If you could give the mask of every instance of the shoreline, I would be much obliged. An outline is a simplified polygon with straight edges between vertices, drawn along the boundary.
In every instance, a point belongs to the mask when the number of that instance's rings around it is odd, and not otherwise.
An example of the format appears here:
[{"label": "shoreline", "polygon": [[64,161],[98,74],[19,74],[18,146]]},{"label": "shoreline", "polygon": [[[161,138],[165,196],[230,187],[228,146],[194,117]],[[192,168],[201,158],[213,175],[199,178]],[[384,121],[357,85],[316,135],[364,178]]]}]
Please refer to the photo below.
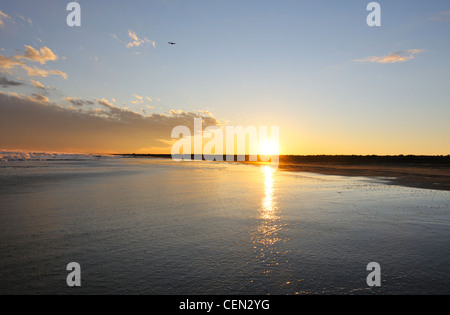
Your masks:
[{"label": "shoreline", "polygon": [[[415,156],[411,155],[405,156],[402,155],[398,156],[280,156],[279,169],[283,171],[315,173],[325,175],[331,175],[357,177],[369,177],[380,178],[387,180],[386,184],[417,188],[450,191],[450,156]],[[171,155],[153,155],[121,154],[120,156],[131,158],[172,158]],[[250,162],[247,155],[245,162],[234,162],[238,163],[258,165],[268,164],[264,162]]]},{"label": "shoreline", "polygon": [[366,165],[316,164],[280,164],[279,169],[283,171],[316,173],[326,175],[348,176],[355,177],[367,177],[380,178],[387,180],[386,184],[396,185],[415,188],[441,190],[446,191],[450,191],[450,170],[448,167],[445,169],[438,167],[395,165]]},{"label": "shoreline", "polygon": [[[282,171],[315,173],[317,174],[356,177],[369,177],[381,179],[388,185],[396,185],[415,188],[450,191],[450,155],[444,156],[416,156],[412,155],[404,156],[403,155],[397,156],[330,156],[323,155],[319,156],[279,156],[279,162],[278,169]],[[72,154],[62,156],[53,154],[51,156],[39,154],[36,158],[32,153],[17,160],[32,160],[35,158],[40,161],[77,160],[81,156]],[[119,157],[129,159],[147,159],[151,158],[162,159],[172,159],[171,154],[112,154],[107,157]],[[245,161],[237,161],[237,156],[234,157],[234,161],[227,161],[224,155],[224,162],[231,163],[239,163],[253,165],[267,165],[271,162],[254,161],[250,161],[249,156],[245,156]],[[98,155],[90,155],[89,157],[94,160],[103,157]],[[0,167],[4,167],[2,160],[0,158]],[[193,154],[190,159],[194,160]]]}]

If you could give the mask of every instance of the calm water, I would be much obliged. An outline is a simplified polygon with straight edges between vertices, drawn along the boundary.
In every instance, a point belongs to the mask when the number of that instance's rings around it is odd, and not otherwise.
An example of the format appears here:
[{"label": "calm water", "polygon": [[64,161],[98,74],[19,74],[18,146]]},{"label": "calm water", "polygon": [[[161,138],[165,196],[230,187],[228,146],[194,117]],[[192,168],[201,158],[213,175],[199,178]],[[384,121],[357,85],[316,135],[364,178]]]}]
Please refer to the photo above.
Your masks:
[{"label": "calm water", "polygon": [[[70,293],[93,294],[370,294],[375,293],[398,294],[450,294],[450,192],[415,189],[389,185],[366,178],[353,178],[275,171],[269,168],[234,164],[197,162],[178,164],[168,160],[128,160],[25,162],[5,162],[0,168],[0,294],[49,294]],[[82,288],[70,289],[66,286],[67,263],[79,262],[82,269]],[[382,267],[382,287],[374,289],[368,288],[366,265],[377,261]]]}]

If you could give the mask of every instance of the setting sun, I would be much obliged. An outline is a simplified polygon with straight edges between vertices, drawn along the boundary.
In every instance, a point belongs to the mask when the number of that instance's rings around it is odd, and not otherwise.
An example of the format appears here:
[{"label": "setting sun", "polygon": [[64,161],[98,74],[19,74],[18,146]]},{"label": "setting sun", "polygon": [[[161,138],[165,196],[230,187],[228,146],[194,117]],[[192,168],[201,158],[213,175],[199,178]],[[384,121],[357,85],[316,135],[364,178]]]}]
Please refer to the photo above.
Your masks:
[{"label": "setting sun", "polygon": [[259,146],[258,151],[259,155],[268,155],[266,156],[273,155],[279,155],[279,145],[274,141],[269,141],[265,140],[267,141],[261,141],[259,144]]}]

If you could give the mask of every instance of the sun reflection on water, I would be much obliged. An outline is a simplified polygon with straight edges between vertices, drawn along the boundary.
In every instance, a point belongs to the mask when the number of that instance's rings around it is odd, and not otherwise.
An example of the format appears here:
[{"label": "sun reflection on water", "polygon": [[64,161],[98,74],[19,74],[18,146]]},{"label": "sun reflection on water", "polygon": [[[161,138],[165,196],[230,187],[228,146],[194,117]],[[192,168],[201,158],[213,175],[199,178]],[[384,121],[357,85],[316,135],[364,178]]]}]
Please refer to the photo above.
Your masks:
[{"label": "sun reflection on water", "polygon": [[262,215],[263,219],[271,220],[275,218],[276,202],[274,195],[274,181],[273,174],[274,170],[268,166],[264,166],[263,171],[265,174],[265,183],[264,185],[265,189],[265,193],[264,198],[262,204]]},{"label": "sun reflection on water", "polygon": [[269,166],[263,166],[261,169],[264,174],[264,196],[261,202],[259,210],[259,215],[258,219],[259,223],[253,235],[254,248],[258,259],[264,268],[263,273],[267,275],[273,272],[274,268],[280,264],[280,254],[279,243],[284,241],[279,235],[279,234],[285,226],[280,218],[277,196],[277,189],[274,176],[276,171],[275,169]]}]

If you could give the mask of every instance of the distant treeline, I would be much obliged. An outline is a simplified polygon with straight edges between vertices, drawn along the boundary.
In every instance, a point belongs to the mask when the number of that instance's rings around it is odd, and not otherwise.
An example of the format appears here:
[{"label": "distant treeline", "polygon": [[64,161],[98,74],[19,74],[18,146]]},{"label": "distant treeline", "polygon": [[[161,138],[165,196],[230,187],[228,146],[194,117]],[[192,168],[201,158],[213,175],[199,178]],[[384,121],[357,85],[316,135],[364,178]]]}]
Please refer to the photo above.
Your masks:
[{"label": "distant treeline", "polygon": [[[281,155],[279,158],[281,164],[319,163],[340,163],[363,164],[376,164],[381,163],[404,164],[446,164],[450,165],[450,155],[442,156],[408,155],[386,156],[370,155],[366,156],[358,155],[306,155],[302,156],[298,155]],[[172,158],[171,154],[121,154],[119,156],[139,158]],[[238,156],[234,156],[234,161],[243,160],[241,155],[239,160]],[[250,156],[245,156],[245,161],[250,161]],[[190,159],[194,160],[195,156],[191,155]],[[223,156],[223,161],[227,160],[226,156]],[[181,154],[178,158],[184,157]],[[189,156],[184,155],[187,159]],[[260,161],[259,156],[257,161]]]},{"label": "distant treeline", "polygon": [[284,156],[279,159],[284,163],[358,163],[387,163],[428,164],[450,164],[450,155],[444,156],[403,155],[393,156],[382,156],[372,155],[368,156],[354,155],[316,155],[312,156]]}]

